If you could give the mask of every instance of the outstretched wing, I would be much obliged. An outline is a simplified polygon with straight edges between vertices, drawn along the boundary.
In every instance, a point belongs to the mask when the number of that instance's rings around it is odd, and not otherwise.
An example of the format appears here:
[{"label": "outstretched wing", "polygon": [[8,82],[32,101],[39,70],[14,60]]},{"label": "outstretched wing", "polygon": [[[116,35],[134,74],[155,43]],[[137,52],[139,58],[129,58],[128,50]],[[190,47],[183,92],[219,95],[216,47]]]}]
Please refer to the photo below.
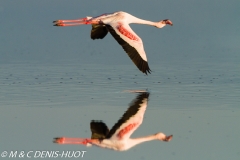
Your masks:
[{"label": "outstretched wing", "polygon": [[91,138],[92,139],[105,139],[107,135],[109,132],[109,130],[105,123],[101,122],[103,121],[98,121],[92,120],[90,124],[90,128],[92,133]]},{"label": "outstretched wing", "polygon": [[128,24],[117,22],[119,23],[114,23],[107,25],[106,26],[108,30],[118,43],[120,44],[131,59],[138,68],[141,71],[146,74],[150,73],[151,71],[148,64],[146,55],[144,49],[142,41],[140,37],[132,30]]},{"label": "outstretched wing", "polygon": [[92,26],[91,35],[91,39],[94,39],[92,40],[97,39],[102,39],[107,35],[108,31],[105,25],[93,24]]},{"label": "outstretched wing", "polygon": [[120,139],[129,138],[134,131],[140,126],[143,120],[144,115],[147,105],[149,94],[148,92],[144,92],[146,93],[141,93],[133,100],[128,109],[118,121],[112,128],[107,136],[107,138],[114,139]]}]

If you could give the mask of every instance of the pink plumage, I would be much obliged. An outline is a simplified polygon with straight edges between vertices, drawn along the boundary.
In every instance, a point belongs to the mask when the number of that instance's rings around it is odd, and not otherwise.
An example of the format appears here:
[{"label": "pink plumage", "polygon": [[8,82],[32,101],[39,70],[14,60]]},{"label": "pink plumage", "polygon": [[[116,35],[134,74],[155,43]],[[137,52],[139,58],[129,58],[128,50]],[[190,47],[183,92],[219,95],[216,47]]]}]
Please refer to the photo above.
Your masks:
[{"label": "pink plumage", "polygon": [[131,28],[129,25],[131,23],[144,24],[154,26],[158,28],[162,28],[167,24],[172,26],[173,24],[169,19],[165,19],[158,22],[154,22],[141,19],[135,17],[130,14],[125,12],[120,11],[95,17],[89,17],[72,20],[57,20],[53,22],[55,26],[73,26],[85,24],[92,24],[91,37],[93,39],[103,39],[107,35],[108,31],[122,47],[136,66],[137,66],[139,70],[146,74],[151,73],[148,63],[142,40]]},{"label": "pink plumage", "polygon": [[156,140],[164,141],[168,142],[172,139],[172,135],[167,136],[163,133],[158,133],[151,135],[143,137],[135,138],[129,138],[132,134],[142,123],[145,111],[146,110],[149,96],[148,92],[140,93],[133,101],[128,109],[113,127],[110,131],[107,126],[104,122],[100,121],[96,121],[94,120],[90,123],[90,127],[92,134],[91,138],[79,138],[59,137],[55,138],[53,142],[60,144],[79,144],[89,146],[95,145],[101,147],[115,150],[120,151],[124,151],[129,149],[139,144],[147,141]]}]

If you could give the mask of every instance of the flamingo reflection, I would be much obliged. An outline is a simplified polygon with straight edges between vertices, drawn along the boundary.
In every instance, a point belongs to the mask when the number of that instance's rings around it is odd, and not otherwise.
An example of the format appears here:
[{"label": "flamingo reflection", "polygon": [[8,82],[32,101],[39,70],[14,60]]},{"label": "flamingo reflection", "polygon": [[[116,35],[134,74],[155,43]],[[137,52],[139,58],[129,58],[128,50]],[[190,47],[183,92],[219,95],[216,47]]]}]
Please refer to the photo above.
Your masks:
[{"label": "flamingo reflection", "polygon": [[154,140],[158,140],[167,142],[171,140],[173,136],[172,135],[168,136],[160,132],[155,134],[137,138],[130,138],[131,134],[141,125],[147,105],[149,96],[148,92],[143,93],[139,93],[137,97],[133,100],[128,109],[113,127],[110,131],[104,122],[100,121],[94,121],[96,120],[91,121],[90,126],[92,134],[90,138],[78,138],[60,137],[54,138],[54,143],[63,144],[79,144],[89,146],[95,145],[100,147],[107,148],[119,151],[124,151],[129,149],[133,147],[138,144],[148,141]]}]

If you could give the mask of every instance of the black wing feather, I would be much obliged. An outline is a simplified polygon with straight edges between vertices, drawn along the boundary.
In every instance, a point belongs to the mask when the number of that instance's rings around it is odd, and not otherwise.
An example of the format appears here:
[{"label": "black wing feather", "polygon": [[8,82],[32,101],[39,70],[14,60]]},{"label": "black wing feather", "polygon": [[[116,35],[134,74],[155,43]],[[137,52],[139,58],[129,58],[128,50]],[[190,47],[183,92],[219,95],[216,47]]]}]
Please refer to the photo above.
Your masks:
[{"label": "black wing feather", "polygon": [[118,128],[120,128],[121,125],[126,122],[133,116],[137,113],[140,107],[141,107],[140,104],[142,104],[143,99],[147,98],[148,100],[149,94],[148,92],[143,92],[145,93],[141,93],[130,103],[130,107],[128,109],[118,121],[112,128],[109,132],[109,133],[106,138],[111,138],[114,134]]},{"label": "black wing feather", "polygon": [[92,120],[90,124],[90,128],[92,133],[91,138],[92,139],[105,139],[107,135],[109,132],[109,130],[105,123],[101,122],[103,121],[98,121]]},{"label": "black wing feather", "polygon": [[91,35],[91,39],[94,39],[92,40],[97,39],[102,39],[107,35],[108,31],[105,25],[93,24],[92,26]]},{"label": "black wing feather", "polygon": [[151,73],[151,71],[149,67],[148,62],[147,62],[141,58],[141,57],[138,53],[136,49],[130,45],[120,37],[110,25],[106,25],[106,26],[108,30],[115,39],[123,48],[128,55],[134,63],[138,68],[141,71],[147,75],[149,73]]}]

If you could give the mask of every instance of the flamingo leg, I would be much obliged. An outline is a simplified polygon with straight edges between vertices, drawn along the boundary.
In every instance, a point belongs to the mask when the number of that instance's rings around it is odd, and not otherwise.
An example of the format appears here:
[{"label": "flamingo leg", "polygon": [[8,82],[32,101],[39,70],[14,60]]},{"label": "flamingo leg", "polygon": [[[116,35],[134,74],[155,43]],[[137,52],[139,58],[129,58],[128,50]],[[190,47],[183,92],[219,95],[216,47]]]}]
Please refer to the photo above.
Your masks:
[{"label": "flamingo leg", "polygon": [[59,26],[63,27],[70,26],[74,26],[86,24],[88,23],[84,22],[79,22],[77,23],[57,23],[53,25],[55,26]]},{"label": "flamingo leg", "polygon": [[53,141],[54,143],[63,144],[78,144],[87,145],[89,142],[91,145],[92,141],[91,139],[83,138],[74,138],[62,137],[58,137],[53,139],[55,140]]},{"label": "flamingo leg", "polygon": [[55,27],[56,26],[63,26],[61,27],[68,26],[73,26],[85,24],[88,24],[87,21],[88,23],[88,19],[86,18],[79,18],[81,19],[69,20],[59,20],[53,21]]},{"label": "flamingo leg", "polygon": [[81,19],[67,20],[56,20],[52,22],[54,23],[73,23],[78,22],[87,21],[87,18],[79,18]]},{"label": "flamingo leg", "polygon": [[73,20],[59,20],[53,21],[55,27],[56,26],[63,26],[61,27],[69,26],[73,26],[87,24],[99,24],[100,21],[98,20],[87,17],[86,18],[82,18]]}]

